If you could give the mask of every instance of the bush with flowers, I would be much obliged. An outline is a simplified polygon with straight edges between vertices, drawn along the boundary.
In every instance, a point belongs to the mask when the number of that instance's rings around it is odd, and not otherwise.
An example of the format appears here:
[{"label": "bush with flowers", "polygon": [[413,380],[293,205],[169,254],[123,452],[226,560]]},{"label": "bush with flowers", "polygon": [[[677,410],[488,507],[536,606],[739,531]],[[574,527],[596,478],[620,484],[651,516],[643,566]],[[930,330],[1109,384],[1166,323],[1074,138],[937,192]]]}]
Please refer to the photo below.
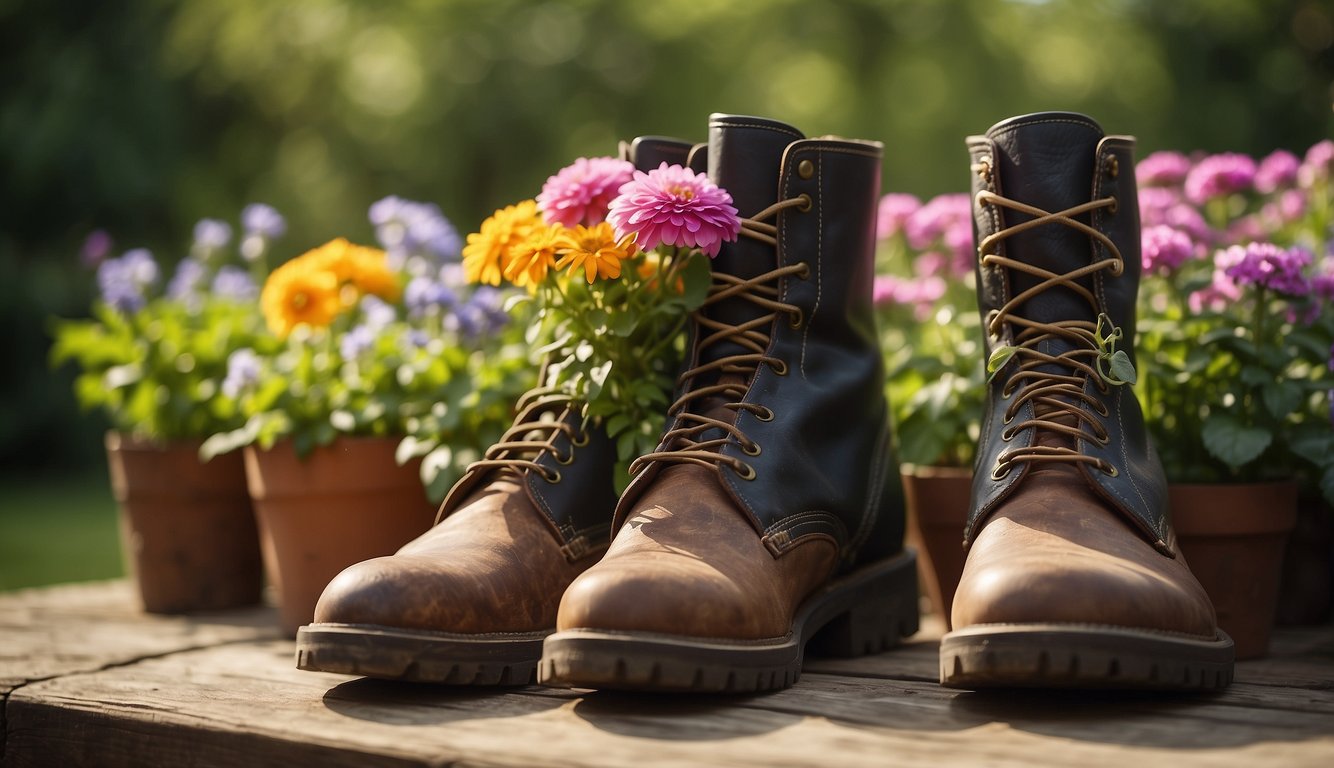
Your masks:
[{"label": "bush with flowers", "polygon": [[1251,481],[1300,477],[1320,486],[1326,498],[1334,502],[1334,310],[1334,229],[1331,177],[1334,173],[1334,142],[1323,141],[1310,148],[1304,158],[1280,150],[1260,160],[1232,153],[1193,158],[1174,152],[1151,153],[1138,164],[1143,260],[1138,348],[1140,371],[1137,388],[1150,429],[1170,480],[1181,482]]},{"label": "bush with flowers", "polygon": [[881,198],[878,212],[876,270],[874,295],[887,371],[887,391],[893,412],[900,459],[913,464],[966,467],[972,464],[984,404],[985,380],[980,358],[983,340],[973,287],[973,240],[969,197],[965,194],[944,194],[923,203],[913,195],[890,193]]},{"label": "bush with flowers", "polygon": [[228,356],[242,347],[267,352],[271,345],[259,315],[253,309],[272,242],[286,231],[282,217],[268,205],[254,204],[243,210],[239,255],[228,248],[233,233],[228,223],[204,219],[195,228],[193,245],[164,286],[162,267],[147,249],[133,249],[116,258],[104,258],[111,242],[104,232],[93,233],[85,250],[94,264],[100,294],[92,308],[92,319],[58,320],[53,323],[52,364],[72,361],[81,369],[75,383],[76,396],[84,408],[103,408],[115,430],[160,443],[203,438],[218,431],[236,428],[244,421],[236,399],[225,384]]},{"label": "bush with flowers", "polygon": [[512,401],[532,383],[527,351],[503,307],[504,295],[490,287],[471,288],[463,280],[458,236],[436,206],[389,197],[371,206],[370,218],[383,248],[359,246],[340,237],[282,264],[266,278],[258,303],[270,334],[263,347],[239,347],[229,357],[222,391],[235,400],[245,421],[236,428],[216,433],[205,442],[202,451],[206,457],[252,444],[267,448],[287,437],[300,457],[342,436],[399,436],[398,461],[423,456],[422,478],[429,495],[438,501],[486,445],[498,438],[510,422]]},{"label": "bush with flowers", "polygon": [[[585,418],[602,424],[615,442],[621,467],[655,447],[685,344],[684,331],[689,313],[704,302],[710,283],[709,262],[700,255],[716,256],[723,241],[736,240],[741,224],[729,195],[702,175],[667,163],[650,172],[636,171],[631,163],[613,158],[582,158],[549,178],[537,198],[499,209],[468,237],[462,258],[469,281],[493,286],[508,282],[528,292],[514,304],[531,303],[532,319],[525,336],[545,363],[549,386],[557,387],[585,406]],[[628,482],[628,473],[617,472],[619,482]]]}]

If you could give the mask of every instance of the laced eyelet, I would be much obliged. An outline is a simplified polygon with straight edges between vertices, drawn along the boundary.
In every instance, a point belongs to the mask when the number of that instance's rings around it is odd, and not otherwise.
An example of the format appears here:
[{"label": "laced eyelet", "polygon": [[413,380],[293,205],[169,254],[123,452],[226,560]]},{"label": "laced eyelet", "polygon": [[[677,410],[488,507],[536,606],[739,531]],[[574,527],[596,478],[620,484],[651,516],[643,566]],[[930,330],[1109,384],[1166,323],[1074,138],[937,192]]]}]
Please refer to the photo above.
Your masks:
[{"label": "laced eyelet", "polygon": [[1095,401],[1095,411],[1101,416],[1105,418],[1110,416],[1110,412],[1106,405],[1100,401]]},{"label": "laced eyelet", "polygon": [[1119,472],[1115,465],[1109,463],[1105,463],[1099,467],[1102,472],[1114,478],[1119,476]]},{"label": "laced eyelet", "polygon": [[1105,435],[1101,436],[1094,436],[1094,442],[1101,446],[1106,446],[1110,444],[1110,435]]},{"label": "laced eyelet", "polygon": [[795,275],[800,279],[805,280],[810,278],[811,270],[808,262],[802,262],[798,265],[803,269]]},{"label": "laced eyelet", "polygon": [[750,464],[741,463],[733,467],[733,469],[740,479],[748,481],[754,480],[757,477],[755,469]]},{"label": "laced eyelet", "polygon": [[796,209],[801,212],[809,212],[813,205],[813,201],[810,195],[806,193],[803,193],[797,197],[803,203]]},{"label": "laced eyelet", "polygon": [[993,469],[990,475],[990,479],[998,481],[1004,479],[1009,473],[1012,465],[1002,465],[998,463]]},{"label": "laced eyelet", "polygon": [[1114,155],[1107,155],[1105,163],[1105,171],[1108,177],[1115,179],[1119,174],[1119,163],[1118,158]]},{"label": "laced eyelet", "polygon": [[559,470],[543,471],[543,479],[550,484],[557,484],[561,482],[562,476]]},{"label": "laced eyelet", "polygon": [[1014,392],[1012,387],[1008,384],[1002,388],[1001,394],[1002,398],[1008,399],[1013,396]]},{"label": "laced eyelet", "polygon": [[749,445],[743,444],[741,447],[742,452],[747,455],[752,457],[760,455],[762,451],[761,447],[757,442]]},{"label": "laced eyelet", "polygon": [[1111,199],[1111,204],[1107,208],[1108,214],[1115,215],[1117,212],[1119,207],[1117,198],[1113,196],[1109,199]]},{"label": "laced eyelet", "polygon": [[1015,418],[1015,414],[1009,413],[1007,412],[1003,419],[1003,424],[1008,425],[1013,422]]},{"label": "laced eyelet", "polygon": [[769,361],[770,365],[774,373],[779,376],[786,376],[789,370],[787,363],[781,359],[776,359]]},{"label": "laced eyelet", "polygon": [[1121,259],[1115,259],[1110,271],[1112,276],[1121,276],[1124,272],[1124,261]]},{"label": "laced eyelet", "polygon": [[571,445],[578,447],[584,447],[588,445],[590,441],[590,435],[586,432],[581,432],[570,438]]},{"label": "laced eyelet", "polygon": [[565,466],[572,464],[575,458],[573,451],[564,456],[561,455],[557,452],[553,451],[552,454],[555,461],[559,464]]},{"label": "laced eyelet", "polygon": [[1008,442],[1014,438],[1016,434],[1016,430],[1009,428],[1002,430],[1001,437],[1002,442]]},{"label": "laced eyelet", "polygon": [[799,308],[797,308],[795,313],[792,313],[789,323],[791,328],[796,329],[800,329],[804,323],[804,312]]},{"label": "laced eyelet", "polygon": [[775,418],[775,414],[773,410],[764,406],[760,406],[760,409],[752,412],[756,419],[763,422],[771,422]]}]

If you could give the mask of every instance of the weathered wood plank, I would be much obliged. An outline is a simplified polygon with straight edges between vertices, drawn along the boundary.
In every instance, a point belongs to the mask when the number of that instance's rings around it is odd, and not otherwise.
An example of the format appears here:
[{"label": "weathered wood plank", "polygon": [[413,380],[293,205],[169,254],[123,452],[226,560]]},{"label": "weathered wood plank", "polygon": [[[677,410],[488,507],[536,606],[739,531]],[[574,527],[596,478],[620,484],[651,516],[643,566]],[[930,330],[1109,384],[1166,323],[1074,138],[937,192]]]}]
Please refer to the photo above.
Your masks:
[{"label": "weathered wood plank", "polygon": [[1273,710],[1265,687],[1242,684],[1223,696],[980,694],[952,692],[922,681],[812,673],[787,692],[751,697],[655,697],[528,688],[508,693],[398,685],[294,670],[290,642],[270,640],[181,653],[88,674],[71,675],[26,686],[11,695],[7,764],[156,765],[191,759],[213,765],[320,764],[337,765],[811,765],[953,764],[1122,766],[1133,761],[1169,762],[1174,765],[1328,765],[1334,758],[1334,694],[1305,689]]}]

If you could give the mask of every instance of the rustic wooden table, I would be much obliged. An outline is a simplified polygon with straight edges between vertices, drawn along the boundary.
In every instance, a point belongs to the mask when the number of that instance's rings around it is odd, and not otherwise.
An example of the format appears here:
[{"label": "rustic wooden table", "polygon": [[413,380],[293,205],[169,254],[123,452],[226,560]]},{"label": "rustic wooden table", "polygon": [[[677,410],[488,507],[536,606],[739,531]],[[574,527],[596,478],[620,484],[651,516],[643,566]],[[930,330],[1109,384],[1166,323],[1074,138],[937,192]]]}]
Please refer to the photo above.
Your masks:
[{"label": "rustic wooden table", "polygon": [[799,683],[787,692],[745,697],[670,697],[527,688],[494,690],[406,685],[295,670],[291,641],[278,636],[274,611],[264,608],[186,618],[150,616],[137,612],[129,583],[119,581],[0,594],[0,750],[4,766],[312,765],[331,766],[923,765],[1334,766],[1334,626],[1280,631],[1268,659],[1238,664],[1236,683],[1222,695],[997,693],[984,694],[944,690],[935,683],[938,622],[933,622],[904,649],[855,661],[811,659]]}]

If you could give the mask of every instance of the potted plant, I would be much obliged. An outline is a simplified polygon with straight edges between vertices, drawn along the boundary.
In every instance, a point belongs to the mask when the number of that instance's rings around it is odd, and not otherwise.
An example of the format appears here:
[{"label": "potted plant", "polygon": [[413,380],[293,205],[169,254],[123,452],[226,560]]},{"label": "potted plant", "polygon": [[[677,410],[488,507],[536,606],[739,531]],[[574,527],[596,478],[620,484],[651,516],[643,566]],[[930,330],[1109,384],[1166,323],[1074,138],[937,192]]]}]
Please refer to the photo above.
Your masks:
[{"label": "potted plant", "polygon": [[265,281],[259,302],[272,342],[267,349],[237,349],[228,360],[227,387],[235,392],[243,424],[210,437],[201,448],[205,457],[241,450],[259,523],[266,567],[277,589],[283,628],[291,633],[310,620],[320,593],[332,577],[351,563],[390,553],[429,527],[436,503],[469,462],[510,424],[510,404],[531,382],[525,346],[502,306],[503,296],[490,288],[472,289],[463,281],[457,236],[436,206],[388,197],[370,208],[382,248],[363,247],[338,238],[282,264]]},{"label": "potted plant", "polygon": [[1329,255],[1331,215],[1330,177],[1334,162],[1334,141],[1314,145],[1302,161],[1288,152],[1276,152],[1259,163],[1244,155],[1226,154],[1193,159],[1166,151],[1147,156],[1137,168],[1143,225],[1143,271],[1138,345],[1139,367],[1137,391],[1168,478],[1172,516],[1186,558],[1215,603],[1221,627],[1235,638],[1238,659],[1263,655],[1273,622],[1285,541],[1296,520],[1299,489],[1305,486],[1334,501],[1334,441],[1330,405],[1334,365],[1334,260]]},{"label": "potted plant", "polygon": [[268,205],[251,205],[242,213],[241,261],[229,247],[232,229],[222,221],[205,220],[198,223],[189,256],[181,260],[163,289],[162,268],[147,249],[133,249],[116,258],[104,258],[111,245],[105,233],[94,233],[86,250],[96,264],[99,293],[91,319],[55,321],[52,359],[55,364],[73,360],[80,368],[75,393],[84,408],[102,408],[113,426],[105,438],[112,484],[119,505],[123,548],[146,611],[172,613],[253,604],[261,598],[262,580],[258,540],[239,455],[201,463],[197,454],[202,440],[212,433],[241,425],[243,418],[224,382],[228,355],[238,348],[266,349],[262,320],[252,306],[269,244],[285,230],[282,218]]},{"label": "potted plant", "polygon": [[908,509],[908,540],[919,549],[919,576],[936,612],[949,624],[950,606],[964,564],[963,531],[970,504],[972,466],[985,395],[985,368],[980,363],[982,334],[973,287],[973,250],[970,203],[967,194],[944,194],[923,203],[911,195],[893,193],[883,196],[879,207],[877,269],[874,293],[887,372],[887,392],[891,405]]}]

